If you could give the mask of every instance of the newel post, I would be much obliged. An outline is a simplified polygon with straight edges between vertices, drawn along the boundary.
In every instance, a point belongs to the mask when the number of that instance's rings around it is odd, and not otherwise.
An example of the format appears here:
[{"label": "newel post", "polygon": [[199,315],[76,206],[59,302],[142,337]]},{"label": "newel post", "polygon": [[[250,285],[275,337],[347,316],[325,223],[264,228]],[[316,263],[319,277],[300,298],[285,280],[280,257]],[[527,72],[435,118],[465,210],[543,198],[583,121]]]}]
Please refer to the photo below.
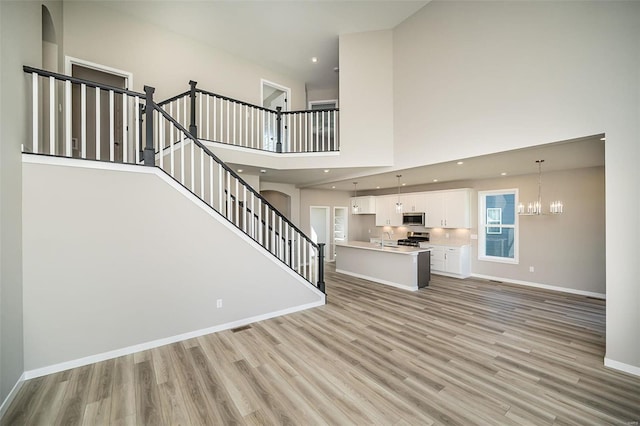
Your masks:
[{"label": "newel post", "polygon": [[155,87],[145,86],[144,87],[146,103],[145,112],[146,118],[145,122],[146,128],[146,142],[143,154],[144,165],[149,166],[155,166],[154,130],[153,112],[155,108],[155,104],[153,100],[153,95],[155,91]]},{"label": "newel post", "polygon": [[324,270],[324,253],[325,243],[318,243],[318,280],[317,287],[321,292],[325,293]]},{"label": "newel post", "polygon": [[276,142],[276,152],[281,153],[282,151],[282,107],[278,106],[279,107],[276,107],[277,114],[276,121],[277,141]]},{"label": "newel post", "polygon": [[197,138],[197,127],[195,122],[196,120],[196,88],[197,82],[193,80],[189,81],[190,89],[190,104],[191,108],[190,115],[190,120],[189,131],[193,136]]}]

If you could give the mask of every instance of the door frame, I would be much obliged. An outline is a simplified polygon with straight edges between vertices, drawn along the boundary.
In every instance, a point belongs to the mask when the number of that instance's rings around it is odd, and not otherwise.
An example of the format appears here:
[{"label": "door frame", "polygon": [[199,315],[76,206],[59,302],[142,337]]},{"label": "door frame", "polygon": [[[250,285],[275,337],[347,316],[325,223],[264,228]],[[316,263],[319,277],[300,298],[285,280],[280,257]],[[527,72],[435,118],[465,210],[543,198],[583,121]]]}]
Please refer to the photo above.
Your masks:
[{"label": "door frame", "polygon": [[76,65],[110,74],[116,75],[125,78],[125,89],[130,90],[133,86],[133,74],[130,72],[122,70],[112,67],[69,56],[65,56],[65,74],[72,77],[72,66]]},{"label": "door frame", "polygon": [[310,234],[313,226],[312,221],[312,215],[313,209],[321,209],[325,211],[325,259],[327,253],[330,253],[329,248],[330,250],[330,243],[332,246],[333,242],[331,238],[330,225],[331,227],[331,210],[329,206],[314,206],[310,206],[309,226]]},{"label": "door frame", "polygon": [[265,79],[260,79],[260,106],[262,106],[264,101],[264,86],[266,85],[286,93],[286,97],[287,101],[285,103],[285,107],[282,111],[291,111],[291,89],[287,87],[270,81]]},{"label": "door frame", "polygon": [[308,109],[311,110],[313,105],[319,104],[330,103],[334,103],[335,105],[334,109],[335,108],[338,108],[338,100],[336,99],[329,99],[325,100],[321,100],[309,101],[308,104]]}]

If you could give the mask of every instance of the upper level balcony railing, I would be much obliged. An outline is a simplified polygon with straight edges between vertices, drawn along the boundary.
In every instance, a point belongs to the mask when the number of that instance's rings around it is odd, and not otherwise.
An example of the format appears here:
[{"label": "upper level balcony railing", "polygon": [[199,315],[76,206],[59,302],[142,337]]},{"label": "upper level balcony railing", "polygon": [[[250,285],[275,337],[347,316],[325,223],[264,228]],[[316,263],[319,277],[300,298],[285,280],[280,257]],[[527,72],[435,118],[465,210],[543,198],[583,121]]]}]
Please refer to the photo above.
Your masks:
[{"label": "upper level balcony railing", "polygon": [[291,111],[282,111],[279,106],[276,111],[196,88],[196,82],[190,81],[190,90],[159,103],[164,110],[199,139],[239,147],[281,153],[335,152],[339,150],[339,109],[331,109]]}]

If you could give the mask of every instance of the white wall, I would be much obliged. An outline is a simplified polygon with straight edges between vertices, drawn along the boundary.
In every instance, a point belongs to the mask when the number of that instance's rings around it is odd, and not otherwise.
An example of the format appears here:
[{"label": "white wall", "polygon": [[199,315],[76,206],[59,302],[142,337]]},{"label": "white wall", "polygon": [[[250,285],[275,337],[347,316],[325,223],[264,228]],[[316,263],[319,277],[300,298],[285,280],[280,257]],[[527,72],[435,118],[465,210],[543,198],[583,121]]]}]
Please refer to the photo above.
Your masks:
[{"label": "white wall", "polygon": [[300,221],[300,190],[293,185],[280,183],[260,181],[260,185],[259,187],[260,191],[269,190],[277,191],[286,194],[290,196],[290,201],[291,205],[290,210],[290,219],[293,224],[299,227]]},{"label": "white wall", "polygon": [[303,109],[306,104],[304,82],[290,76],[281,75],[224,51],[167,30],[104,6],[101,1],[93,2],[65,1],[64,6],[64,50],[67,55],[132,72],[134,79],[134,90],[141,91],[144,84],[156,87],[156,100],[163,100],[189,89],[188,80],[196,80],[200,88],[261,106],[261,78],[292,89],[290,104],[293,109]]},{"label": "white wall", "polygon": [[640,54],[638,48],[640,37],[640,2],[432,2],[394,29],[395,166],[401,167],[445,161],[606,132],[606,175],[607,295],[607,358],[640,374],[640,292],[635,264],[640,256],[640,224],[637,218],[640,202],[639,182],[640,140],[639,118]]},{"label": "white wall", "polygon": [[[172,181],[155,169],[151,173],[87,169],[87,163],[75,160],[81,167],[35,164],[23,164],[24,318],[25,370],[29,371],[181,334],[323,301],[324,296],[282,265],[278,260],[239,236],[239,232],[218,215],[211,213],[167,183]],[[216,299],[223,299],[223,308],[216,309]]]},{"label": "white wall", "polygon": [[352,159],[352,166],[377,166],[392,165],[394,161],[393,154],[394,99],[393,92],[393,34],[391,30],[341,35],[339,41],[340,74],[339,78],[340,96],[340,134],[341,154]]},{"label": "white wall", "polygon": [[23,372],[22,246],[22,210],[20,146],[28,140],[29,132],[26,124],[28,111],[27,96],[30,91],[27,77],[22,70],[22,65],[41,66],[41,4],[37,2],[24,2],[0,1],[0,182],[0,403],[5,400]]}]

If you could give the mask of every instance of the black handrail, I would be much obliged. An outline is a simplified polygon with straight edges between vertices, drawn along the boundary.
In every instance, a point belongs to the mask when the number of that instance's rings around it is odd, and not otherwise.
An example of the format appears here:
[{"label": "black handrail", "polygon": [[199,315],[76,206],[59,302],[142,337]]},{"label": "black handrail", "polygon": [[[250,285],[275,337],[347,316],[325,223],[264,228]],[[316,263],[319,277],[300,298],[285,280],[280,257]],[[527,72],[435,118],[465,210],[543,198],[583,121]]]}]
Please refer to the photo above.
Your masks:
[{"label": "black handrail", "polygon": [[127,89],[123,89],[75,77],[68,76],[63,74],[53,72],[35,68],[25,65],[22,70],[27,73],[35,73],[41,76],[48,77],[53,77],[58,80],[69,81],[76,84],[83,84],[90,87],[113,91],[118,93],[136,97],[145,98],[145,94],[133,91]]},{"label": "black handrail", "polygon": [[322,109],[304,110],[286,111],[282,111],[282,114],[300,114],[318,112],[332,112],[334,111],[339,112],[339,108],[330,108],[326,109]]},{"label": "black handrail", "polygon": [[252,104],[232,98],[207,91],[202,89],[196,88],[196,92],[219,98],[224,100],[232,102],[253,108],[276,114],[277,112],[273,110],[267,108]]},{"label": "black handrail", "polygon": [[[196,92],[198,92],[219,98],[225,100],[243,105],[275,114],[277,114],[277,111],[264,107],[242,101],[198,88],[196,88]],[[282,111],[281,114],[296,114],[314,112],[326,112],[339,111],[339,108],[331,108],[327,109],[304,110],[286,111]],[[189,91],[184,93],[173,98],[178,98],[185,95],[189,95]]]},{"label": "black handrail", "polygon": [[234,171],[222,161],[204,145],[194,137],[179,123],[165,111],[154,104],[151,106],[169,121],[188,138],[216,161],[224,169],[231,174],[234,178],[238,180],[263,203],[268,206],[281,218],[308,241],[313,247],[318,248],[318,245],[310,239],[296,226],[287,218],[284,216],[270,203],[260,194],[245,181]]},{"label": "black handrail", "polygon": [[187,92],[182,93],[165,100],[161,102],[156,103],[156,105],[160,106],[164,106],[164,105],[174,101],[182,97],[190,94],[190,91],[185,91]]}]

